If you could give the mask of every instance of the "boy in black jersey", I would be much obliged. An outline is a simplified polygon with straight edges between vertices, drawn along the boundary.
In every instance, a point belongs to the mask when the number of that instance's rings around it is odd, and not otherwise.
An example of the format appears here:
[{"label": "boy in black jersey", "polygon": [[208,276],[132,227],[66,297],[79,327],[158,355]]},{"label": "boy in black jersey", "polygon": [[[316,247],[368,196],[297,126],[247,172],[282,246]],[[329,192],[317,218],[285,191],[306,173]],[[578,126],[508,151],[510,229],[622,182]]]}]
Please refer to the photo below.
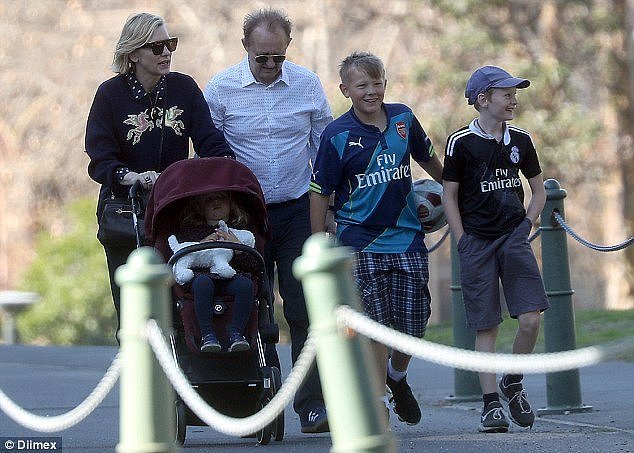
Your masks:
[{"label": "boy in black jersey", "polygon": [[[546,198],[540,165],[530,136],[527,132],[508,124],[517,105],[516,90],[530,86],[529,80],[513,77],[503,69],[493,66],[485,66],[476,70],[467,81],[465,96],[478,112],[478,118],[449,136],[445,151],[443,178],[443,203],[447,219],[457,244],[461,270],[461,283],[468,327],[476,330],[475,350],[494,353],[499,324],[502,320],[498,285],[501,280],[510,317],[518,319],[518,328],[513,345],[513,353],[524,354],[533,352],[539,330],[541,314],[548,306],[548,301],[534,254],[527,239],[544,205]],[[513,422],[522,427],[533,427],[534,415],[522,385],[523,374],[504,374],[497,387],[495,373],[479,373],[484,405],[479,430],[485,432],[506,432],[510,426],[499,400],[498,387],[502,397],[508,401],[509,416]],[[524,209],[524,193],[519,175],[520,171],[528,181],[531,191],[528,207]]]}]

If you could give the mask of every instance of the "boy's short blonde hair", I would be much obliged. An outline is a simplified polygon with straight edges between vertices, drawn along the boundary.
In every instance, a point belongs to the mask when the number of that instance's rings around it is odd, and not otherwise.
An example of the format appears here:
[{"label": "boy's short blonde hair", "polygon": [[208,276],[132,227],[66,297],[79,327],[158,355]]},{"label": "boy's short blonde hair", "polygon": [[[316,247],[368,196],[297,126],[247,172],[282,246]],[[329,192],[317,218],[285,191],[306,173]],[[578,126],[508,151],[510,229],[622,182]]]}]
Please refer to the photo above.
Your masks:
[{"label": "boy's short blonde hair", "polygon": [[378,57],[368,52],[355,51],[341,62],[339,66],[339,73],[341,82],[345,84],[349,82],[351,69],[355,69],[365,73],[372,78],[381,79],[385,79],[385,69],[382,60]]},{"label": "boy's short blonde hair", "polygon": [[[490,102],[493,91],[496,88],[491,88],[489,89],[483,93],[480,93]],[[481,108],[479,97],[477,97],[475,102],[473,105],[475,109],[479,112]]]}]

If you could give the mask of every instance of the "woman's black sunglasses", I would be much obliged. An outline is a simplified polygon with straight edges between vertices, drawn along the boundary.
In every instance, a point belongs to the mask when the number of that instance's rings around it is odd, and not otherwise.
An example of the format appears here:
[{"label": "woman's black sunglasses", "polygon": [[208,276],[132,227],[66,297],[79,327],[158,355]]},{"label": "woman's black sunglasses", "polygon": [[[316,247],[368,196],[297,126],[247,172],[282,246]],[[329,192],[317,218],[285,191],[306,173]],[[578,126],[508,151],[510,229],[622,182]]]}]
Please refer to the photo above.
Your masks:
[{"label": "woman's black sunglasses", "polygon": [[264,54],[255,56],[254,60],[259,64],[264,64],[269,60],[267,59],[272,58],[275,64],[279,64],[283,62],[287,56],[283,55],[279,55]]},{"label": "woman's black sunglasses", "polygon": [[176,50],[178,42],[178,37],[173,37],[166,40],[157,41],[144,44],[141,48],[150,48],[154,55],[161,55],[165,46],[170,52],[174,52]]}]

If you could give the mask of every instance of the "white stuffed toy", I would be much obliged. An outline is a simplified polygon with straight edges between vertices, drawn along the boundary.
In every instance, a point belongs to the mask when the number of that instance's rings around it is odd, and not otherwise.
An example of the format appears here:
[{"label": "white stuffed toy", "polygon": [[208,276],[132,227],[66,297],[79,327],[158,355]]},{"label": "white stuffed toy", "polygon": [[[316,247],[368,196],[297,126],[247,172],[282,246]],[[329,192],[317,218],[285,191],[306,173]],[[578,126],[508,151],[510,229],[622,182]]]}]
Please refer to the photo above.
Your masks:
[{"label": "white stuffed toy", "polygon": [[[180,258],[173,266],[173,272],[175,280],[178,284],[183,285],[192,280],[194,276],[193,268],[209,268],[210,273],[214,274],[223,279],[228,279],[234,276],[236,272],[229,264],[233,256],[233,250],[224,248],[214,248],[190,253]],[[230,232],[234,234],[242,244],[247,245],[251,247],[255,247],[255,239],[253,233],[247,230],[239,230],[227,227],[225,221],[219,221],[218,228],[226,232]],[[171,249],[175,252],[187,246],[198,244],[198,242],[185,242],[179,243],[176,236],[172,235],[167,239]]]}]

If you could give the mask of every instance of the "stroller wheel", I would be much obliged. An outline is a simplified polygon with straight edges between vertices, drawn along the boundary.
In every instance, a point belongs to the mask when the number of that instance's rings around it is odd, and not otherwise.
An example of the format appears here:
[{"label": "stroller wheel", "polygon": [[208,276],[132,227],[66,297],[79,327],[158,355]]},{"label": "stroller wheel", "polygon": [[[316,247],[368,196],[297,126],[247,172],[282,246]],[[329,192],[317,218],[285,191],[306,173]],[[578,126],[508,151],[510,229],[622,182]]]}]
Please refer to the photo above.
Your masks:
[{"label": "stroller wheel", "polygon": [[[257,432],[256,436],[258,445],[268,445],[270,441],[272,433],[272,427],[274,423],[270,423],[272,424],[267,425]],[[260,406],[260,410],[271,400],[267,396],[261,399]]]},{"label": "stroller wheel", "polygon": [[[284,437],[285,431],[285,424],[284,411],[282,411],[275,420],[274,423],[273,436],[276,441],[282,441]],[[280,370],[276,366],[271,367],[272,381],[272,386],[271,390],[272,396],[275,396],[281,387],[282,383]]]},{"label": "stroller wheel", "polygon": [[175,410],[176,432],[176,442],[181,446],[184,444],[186,436],[186,411],[184,402],[178,397],[175,402]]}]

